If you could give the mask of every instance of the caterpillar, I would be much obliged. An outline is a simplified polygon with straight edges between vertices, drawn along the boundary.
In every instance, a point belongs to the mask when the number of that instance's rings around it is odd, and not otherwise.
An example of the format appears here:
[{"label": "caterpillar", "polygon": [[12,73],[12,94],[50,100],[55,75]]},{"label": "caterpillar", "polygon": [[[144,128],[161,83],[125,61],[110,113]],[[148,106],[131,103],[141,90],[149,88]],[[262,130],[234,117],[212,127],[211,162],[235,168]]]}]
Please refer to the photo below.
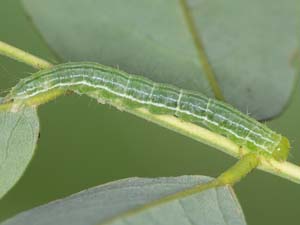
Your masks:
[{"label": "caterpillar", "polygon": [[96,99],[102,103],[107,103],[122,109],[126,109],[143,108],[154,114],[165,114],[174,116],[184,121],[192,123],[224,136],[240,146],[245,147],[250,151],[257,154],[274,158],[279,161],[283,161],[287,159],[290,147],[289,142],[287,138],[271,130],[267,126],[244,114],[226,103],[204,96],[203,94],[192,91],[181,89],[168,84],[157,83],[141,76],[129,74],[120,70],[116,69],[96,63],[84,62],[80,63],[67,63],[58,65],[46,70],[42,70],[20,81],[10,92],[5,98],[4,102],[13,102],[14,107],[20,107],[26,105],[32,105],[36,102],[45,102],[69,91],[79,94],[84,94]]}]

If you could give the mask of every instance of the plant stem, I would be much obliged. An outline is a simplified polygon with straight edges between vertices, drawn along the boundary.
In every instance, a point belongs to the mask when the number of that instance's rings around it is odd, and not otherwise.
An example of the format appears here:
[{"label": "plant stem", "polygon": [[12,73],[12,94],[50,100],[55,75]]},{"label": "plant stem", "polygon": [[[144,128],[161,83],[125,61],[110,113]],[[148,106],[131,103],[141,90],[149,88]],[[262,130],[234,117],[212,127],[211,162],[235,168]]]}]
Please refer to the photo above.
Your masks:
[{"label": "plant stem", "polygon": [[[144,109],[138,108],[139,109],[127,110],[127,111],[146,120],[147,120],[172,130],[203,143],[220,150],[234,157],[240,158],[252,152],[245,148],[242,148],[224,136],[212,132],[204,128],[188,122],[185,122],[171,115],[159,115],[153,114]],[[284,178],[297,183],[300,183],[300,167],[286,161],[280,162],[273,159],[260,156],[258,168],[265,171]],[[36,68],[38,64],[41,68],[47,68],[52,66],[51,64],[30,54],[1,42],[0,43],[0,53],[6,52],[8,54],[2,54],[28,64]],[[32,102],[34,106],[45,103],[63,93],[52,92],[40,99],[39,97],[39,102]],[[6,103],[2,104],[0,99],[0,111],[10,110],[14,104],[11,103]],[[40,62],[45,62],[41,64]]]},{"label": "plant stem", "polygon": [[[139,112],[132,111],[129,113],[132,113],[147,120],[177,132],[186,136],[193,139],[206,144],[212,147],[222,151],[236,158],[239,158],[248,154],[252,152],[245,148],[242,148],[235,143],[223,136],[212,132],[204,128],[191,123],[185,122],[179,119],[172,116],[166,115],[154,115],[143,109],[139,109],[138,108]],[[270,173],[300,184],[300,167],[289,162],[285,161],[280,162],[271,158],[267,158],[260,156],[260,163],[257,168]]]},{"label": "plant stem", "polygon": [[241,158],[237,163],[227,170],[220,175],[216,180],[217,180],[219,185],[225,185],[230,184],[228,185],[233,185],[239,181],[245,176],[248,174],[259,165],[259,158],[256,154],[252,153],[250,153]]},{"label": "plant stem", "polygon": [[0,54],[11,58],[29,65],[37,69],[44,69],[49,68],[53,65],[52,64],[31,54],[17,48],[1,41],[0,42]]}]

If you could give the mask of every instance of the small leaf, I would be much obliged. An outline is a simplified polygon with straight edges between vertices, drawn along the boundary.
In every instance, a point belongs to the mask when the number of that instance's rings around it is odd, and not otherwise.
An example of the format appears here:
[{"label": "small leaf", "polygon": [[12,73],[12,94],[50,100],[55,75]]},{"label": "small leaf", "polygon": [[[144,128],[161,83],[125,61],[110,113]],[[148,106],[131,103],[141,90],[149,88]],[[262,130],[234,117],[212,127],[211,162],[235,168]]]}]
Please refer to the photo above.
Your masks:
[{"label": "small leaf", "polygon": [[37,141],[38,137],[39,129],[39,122],[36,110],[32,108],[28,108],[18,112],[0,112],[0,198],[2,198],[17,182],[21,177],[33,156]]},{"label": "small leaf", "polygon": [[[206,78],[207,72],[203,65],[204,61],[199,58],[179,0],[150,1],[132,0],[104,0],[100,1],[88,0],[23,0],[25,8],[48,43],[65,61],[90,60],[117,67],[129,72],[146,76],[155,81],[170,83],[183,88],[199,91],[213,98],[212,88]],[[289,63],[290,57],[299,45],[299,38],[296,31],[300,29],[300,15],[297,8],[298,0],[276,1],[268,0],[262,1],[258,0],[248,1],[232,0],[228,1],[218,0],[187,0],[187,9],[195,24],[196,32],[203,42],[203,47],[209,63],[212,67],[221,90],[227,101],[244,112],[250,113],[254,117],[258,119],[267,119],[280,113],[286,105],[292,92],[295,74]]]},{"label": "small leaf", "polygon": [[22,213],[6,221],[1,225],[25,225],[29,224],[50,225],[63,225],[67,224],[80,225],[111,224],[142,225],[189,225],[228,224],[235,225],[246,224],[241,208],[230,186],[212,189],[190,196],[153,207],[132,213],[125,217],[123,213],[135,208],[147,205],[147,203],[173,193],[186,189],[195,185],[208,182],[211,178],[200,176],[181,176],[183,177],[150,179],[146,178],[131,178],[117,181],[86,190],[66,198]]}]

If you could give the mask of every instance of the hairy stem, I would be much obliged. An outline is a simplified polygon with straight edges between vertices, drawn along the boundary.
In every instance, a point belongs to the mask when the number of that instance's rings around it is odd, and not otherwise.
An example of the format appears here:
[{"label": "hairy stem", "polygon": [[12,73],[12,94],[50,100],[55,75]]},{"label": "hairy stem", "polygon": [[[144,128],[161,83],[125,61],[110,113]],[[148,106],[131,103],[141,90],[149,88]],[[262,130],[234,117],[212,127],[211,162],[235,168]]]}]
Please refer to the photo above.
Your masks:
[{"label": "hairy stem", "polygon": [[49,68],[53,65],[52,64],[31,54],[17,48],[1,41],[0,42],[0,54],[16,60],[22,62],[31,66],[37,69],[44,69]]}]

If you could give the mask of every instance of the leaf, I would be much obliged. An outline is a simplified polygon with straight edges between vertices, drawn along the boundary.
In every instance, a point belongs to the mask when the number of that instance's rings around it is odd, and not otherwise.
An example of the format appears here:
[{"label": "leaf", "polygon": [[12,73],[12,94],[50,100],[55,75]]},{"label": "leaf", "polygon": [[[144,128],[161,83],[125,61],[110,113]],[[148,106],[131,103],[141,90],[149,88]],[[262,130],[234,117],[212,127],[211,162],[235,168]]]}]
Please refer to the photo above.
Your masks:
[{"label": "leaf", "polygon": [[32,108],[28,108],[16,113],[10,112],[0,112],[0,198],[2,198],[16,183],[21,177],[33,156],[37,141],[38,137],[39,129],[39,123],[36,110]]},{"label": "leaf", "polygon": [[[134,208],[139,207],[159,198],[195,185],[208,182],[211,178],[200,176],[181,176],[181,177],[149,179],[151,178],[133,178],[125,179],[110,183],[86,190],[61,200],[55,201],[20,214],[6,221],[2,225],[32,224],[47,225],[63,225],[67,224],[78,225],[91,225],[107,223],[108,224],[128,224],[147,225],[153,224],[188,225],[229,224],[233,225],[246,224],[242,211],[234,193],[230,187],[224,187],[208,190],[197,194],[160,205],[138,212],[134,213],[126,217],[122,213]],[[116,219],[109,222],[112,217]]]},{"label": "leaf", "polygon": [[[104,0],[100,1],[88,0],[23,0],[24,6],[35,24],[51,47],[66,61],[87,60],[118,67],[128,72],[144,75],[156,81],[171,83],[177,86],[202,92],[209,96],[214,96],[206,77],[206,73],[199,61],[198,55],[183,13],[183,8],[177,0],[154,1],[128,0]],[[249,1],[229,0],[231,1],[188,0],[188,12],[194,21],[198,36],[202,39],[205,51],[226,100],[244,112],[248,112],[257,119],[267,119],[280,113],[286,105],[291,94],[295,77],[294,71],[289,64],[289,58],[299,44],[296,32],[299,28],[300,16],[299,7],[295,7],[297,0],[277,1],[268,0],[264,1],[257,0]]]}]

